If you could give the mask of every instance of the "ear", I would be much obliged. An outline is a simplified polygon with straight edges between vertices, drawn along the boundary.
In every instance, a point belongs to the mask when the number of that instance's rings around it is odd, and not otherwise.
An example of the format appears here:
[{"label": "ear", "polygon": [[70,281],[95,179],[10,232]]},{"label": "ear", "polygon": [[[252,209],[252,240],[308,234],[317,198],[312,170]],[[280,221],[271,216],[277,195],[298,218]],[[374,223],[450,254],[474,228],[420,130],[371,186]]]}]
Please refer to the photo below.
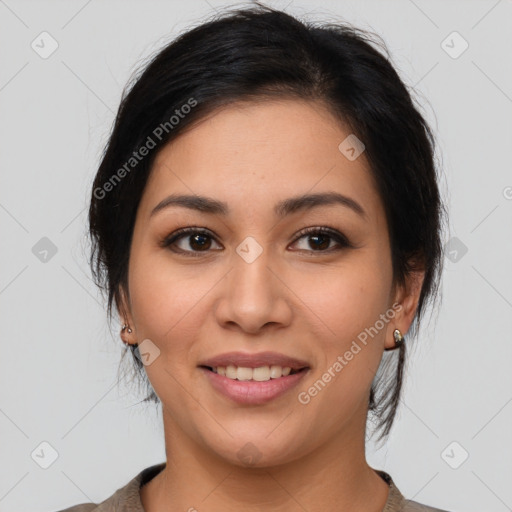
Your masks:
[{"label": "ear", "polygon": [[424,270],[414,270],[407,275],[405,284],[396,286],[392,295],[392,304],[399,304],[401,308],[395,307],[396,312],[394,318],[390,323],[390,328],[386,335],[385,348],[393,348],[395,344],[393,333],[395,329],[399,329],[404,337],[411,325],[416,312],[425,275]]},{"label": "ear", "polygon": [[[129,344],[136,344],[136,332],[131,311],[131,306],[129,294],[125,289],[123,285],[119,285],[119,292],[115,296],[115,301],[120,319],[122,325],[126,324],[128,327],[123,331],[121,328],[120,336],[124,343]],[[127,329],[131,329],[131,334]]]}]

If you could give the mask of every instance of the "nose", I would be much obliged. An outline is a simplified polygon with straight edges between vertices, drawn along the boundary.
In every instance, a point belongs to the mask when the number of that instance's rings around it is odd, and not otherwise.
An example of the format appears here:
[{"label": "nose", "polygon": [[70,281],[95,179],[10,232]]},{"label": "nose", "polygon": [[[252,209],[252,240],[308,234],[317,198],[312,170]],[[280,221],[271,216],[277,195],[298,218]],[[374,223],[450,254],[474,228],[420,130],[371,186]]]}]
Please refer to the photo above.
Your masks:
[{"label": "nose", "polygon": [[216,309],[216,319],[225,328],[237,328],[253,335],[272,326],[277,329],[289,325],[292,317],[292,309],[289,303],[289,299],[292,295],[289,289],[280,277],[277,263],[269,260],[268,250],[264,250],[253,262],[235,253],[233,257],[233,267],[225,278],[224,285],[220,288],[221,292]]}]

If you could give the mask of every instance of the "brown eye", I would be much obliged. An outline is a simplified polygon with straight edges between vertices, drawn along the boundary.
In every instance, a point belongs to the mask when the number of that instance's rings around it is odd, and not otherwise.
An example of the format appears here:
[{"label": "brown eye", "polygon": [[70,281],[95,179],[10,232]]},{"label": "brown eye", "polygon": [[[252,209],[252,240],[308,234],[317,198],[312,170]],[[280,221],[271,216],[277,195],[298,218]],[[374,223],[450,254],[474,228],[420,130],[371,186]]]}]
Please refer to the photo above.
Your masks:
[{"label": "brown eye", "polygon": [[193,234],[195,235],[190,235],[185,238],[185,241],[188,241],[189,246],[194,250],[198,250],[201,251],[205,249],[209,249],[211,245],[211,238],[206,235],[202,234]]},{"label": "brown eye", "polygon": [[[295,244],[304,237],[308,242],[308,246],[298,250],[304,250],[312,252],[329,252],[339,250],[342,248],[352,247],[352,246],[346,237],[337,231],[330,228],[322,227],[315,227],[311,228],[307,228],[301,231],[293,244]],[[332,242],[338,243],[338,247],[331,247]]]},{"label": "brown eye", "polygon": [[[190,255],[194,255],[193,253],[207,252],[211,249],[214,238],[207,230],[195,228],[185,228],[173,233],[162,241],[161,246],[171,248],[172,251],[183,253],[190,253]],[[178,247],[177,250],[172,247]]]}]

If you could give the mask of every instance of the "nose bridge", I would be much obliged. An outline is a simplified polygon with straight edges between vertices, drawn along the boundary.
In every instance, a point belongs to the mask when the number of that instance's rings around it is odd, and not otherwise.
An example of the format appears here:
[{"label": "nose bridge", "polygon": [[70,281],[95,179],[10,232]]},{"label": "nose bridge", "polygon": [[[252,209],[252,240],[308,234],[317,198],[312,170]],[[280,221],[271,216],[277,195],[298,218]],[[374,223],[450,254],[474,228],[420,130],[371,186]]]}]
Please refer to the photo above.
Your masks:
[{"label": "nose bridge", "polygon": [[228,275],[228,285],[224,290],[220,305],[217,309],[218,321],[225,323],[236,323],[244,330],[248,332],[255,332],[268,323],[276,323],[280,324],[288,322],[290,313],[285,297],[281,295],[284,290],[268,267],[272,267],[271,254],[269,248],[264,246],[264,242],[260,243],[253,237],[247,237],[238,245],[233,253],[232,268]]},{"label": "nose bridge", "polygon": [[[273,299],[273,283],[271,281],[271,273],[268,268],[270,261],[270,252],[268,248],[261,244],[253,237],[246,237],[239,245],[236,249],[233,259],[232,283],[231,290],[233,300],[239,301],[241,305],[249,311],[255,308],[261,309],[263,304],[270,306]],[[258,301],[265,301],[259,305]]]}]

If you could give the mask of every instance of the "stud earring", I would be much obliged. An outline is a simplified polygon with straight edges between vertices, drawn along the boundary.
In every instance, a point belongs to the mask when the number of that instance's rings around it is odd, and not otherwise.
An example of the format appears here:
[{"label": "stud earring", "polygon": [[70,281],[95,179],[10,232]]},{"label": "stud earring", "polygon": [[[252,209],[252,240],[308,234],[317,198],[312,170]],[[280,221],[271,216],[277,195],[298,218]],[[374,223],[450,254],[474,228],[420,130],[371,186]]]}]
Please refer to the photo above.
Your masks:
[{"label": "stud earring", "polygon": [[125,323],[122,327],[122,331],[125,331],[127,328],[127,332],[130,334],[132,333],[132,329],[126,324]]},{"label": "stud earring", "polygon": [[405,341],[405,337],[404,337],[399,329],[395,329],[393,333],[394,341],[395,343],[393,347],[388,348],[384,349],[387,351],[396,349],[403,345]]}]

